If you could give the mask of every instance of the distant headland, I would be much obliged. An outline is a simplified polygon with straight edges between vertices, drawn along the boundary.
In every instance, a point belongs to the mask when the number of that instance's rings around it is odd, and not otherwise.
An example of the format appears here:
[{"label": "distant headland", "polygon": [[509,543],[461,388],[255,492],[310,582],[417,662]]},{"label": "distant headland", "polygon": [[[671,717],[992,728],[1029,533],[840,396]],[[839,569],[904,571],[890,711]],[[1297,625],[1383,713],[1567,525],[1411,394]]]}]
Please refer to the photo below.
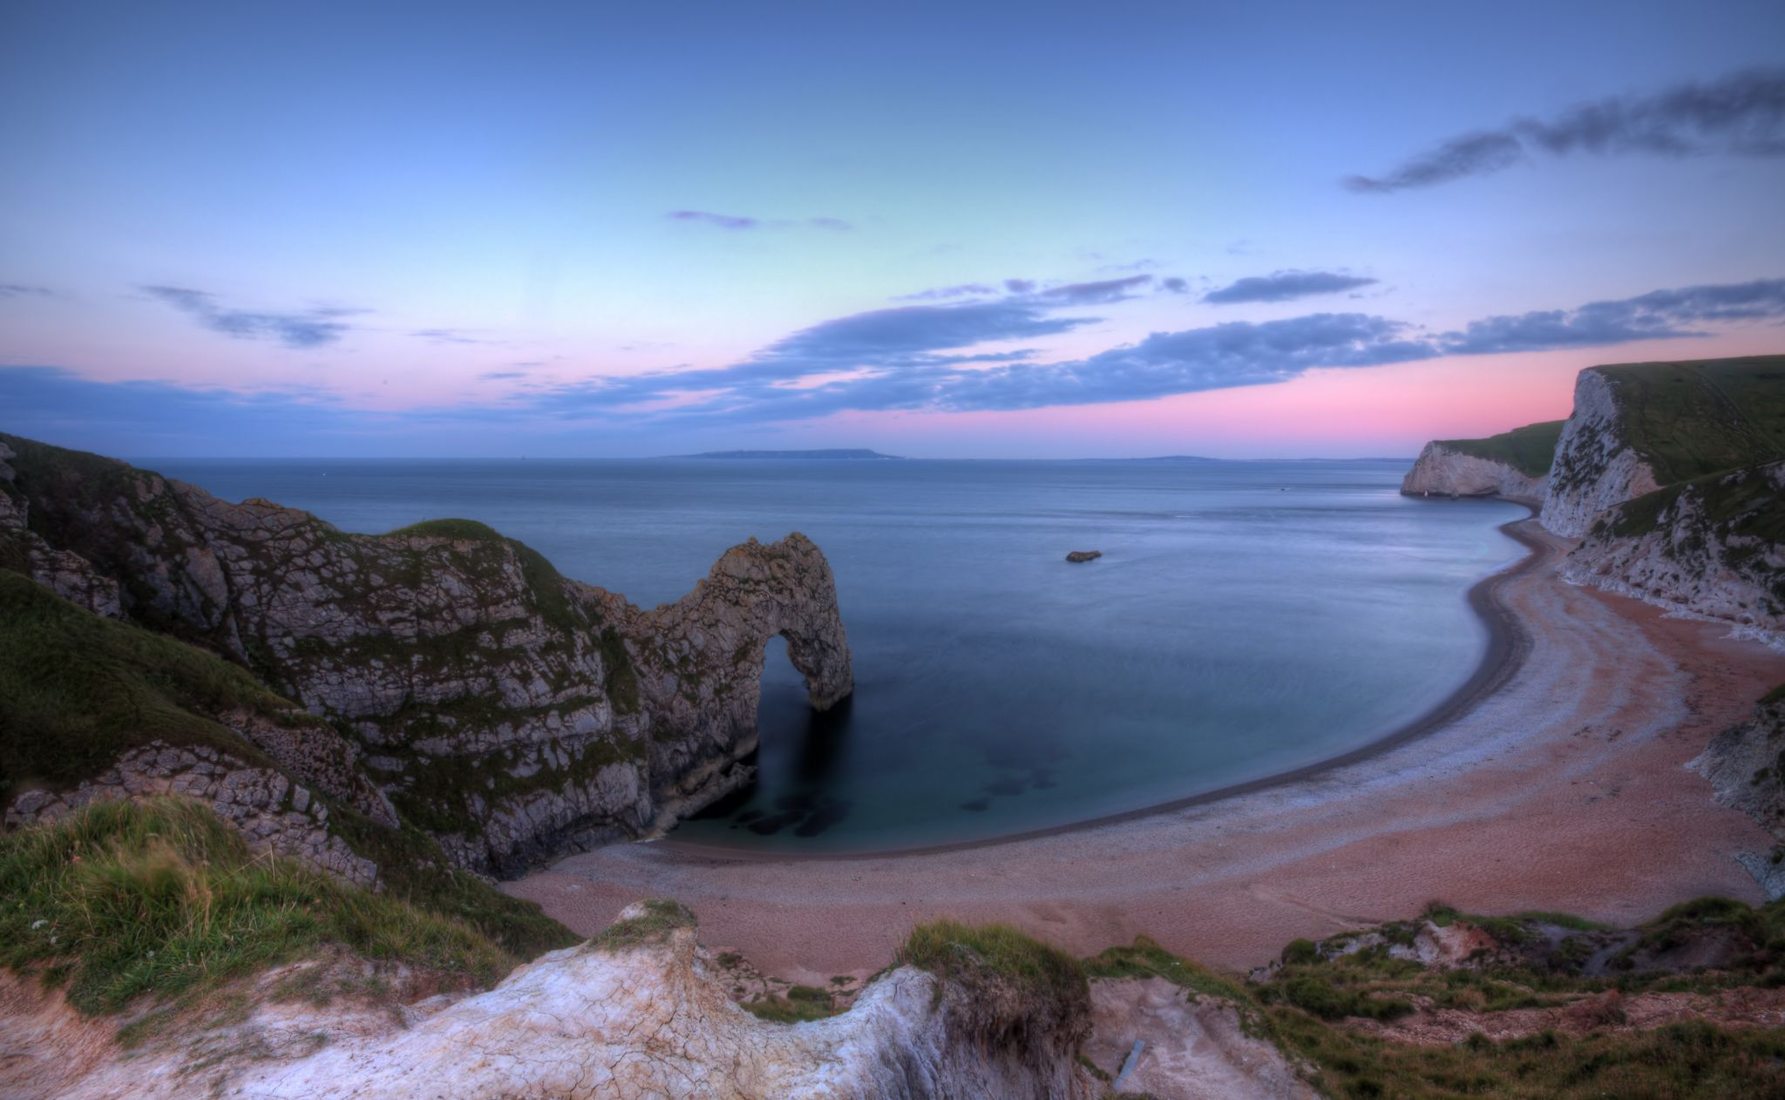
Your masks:
[{"label": "distant headland", "polygon": [[692,454],[672,456],[678,458],[721,460],[794,460],[817,461],[901,461],[902,456],[889,455],[863,448],[848,449],[741,450],[710,451]]}]

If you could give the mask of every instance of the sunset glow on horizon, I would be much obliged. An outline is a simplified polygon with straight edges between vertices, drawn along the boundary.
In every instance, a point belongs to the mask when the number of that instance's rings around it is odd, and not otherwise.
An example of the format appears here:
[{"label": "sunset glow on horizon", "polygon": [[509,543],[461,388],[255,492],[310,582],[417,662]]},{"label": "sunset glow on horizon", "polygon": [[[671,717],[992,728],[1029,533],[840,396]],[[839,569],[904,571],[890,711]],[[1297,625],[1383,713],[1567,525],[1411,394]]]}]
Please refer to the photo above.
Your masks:
[{"label": "sunset glow on horizon", "polygon": [[1312,7],[912,5],[893,10],[783,3],[669,11],[654,5],[314,6],[304,19],[247,5],[10,5],[0,20],[0,120],[11,156],[0,186],[0,430],[124,456],[634,456],[736,448],[864,447],[919,457],[1405,457],[1427,439],[1479,435],[1567,415],[1574,374],[1599,363],[1785,351],[1785,9],[1770,3],[1711,5],[1431,6]]}]

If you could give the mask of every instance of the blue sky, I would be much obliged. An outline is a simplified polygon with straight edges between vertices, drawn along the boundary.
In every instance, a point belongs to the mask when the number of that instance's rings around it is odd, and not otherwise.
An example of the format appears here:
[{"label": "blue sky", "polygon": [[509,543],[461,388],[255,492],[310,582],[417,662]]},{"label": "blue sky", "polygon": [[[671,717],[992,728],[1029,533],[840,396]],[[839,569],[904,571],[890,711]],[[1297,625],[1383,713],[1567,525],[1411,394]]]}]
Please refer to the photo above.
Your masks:
[{"label": "blue sky", "polygon": [[842,4],[169,5],[12,3],[0,12],[0,126],[10,155],[0,179],[0,429],[118,454],[646,454],[726,447],[867,446],[909,454],[1399,454],[1422,440],[1564,414],[1572,373],[1597,361],[1785,351],[1785,8],[1775,3],[1550,5]]}]

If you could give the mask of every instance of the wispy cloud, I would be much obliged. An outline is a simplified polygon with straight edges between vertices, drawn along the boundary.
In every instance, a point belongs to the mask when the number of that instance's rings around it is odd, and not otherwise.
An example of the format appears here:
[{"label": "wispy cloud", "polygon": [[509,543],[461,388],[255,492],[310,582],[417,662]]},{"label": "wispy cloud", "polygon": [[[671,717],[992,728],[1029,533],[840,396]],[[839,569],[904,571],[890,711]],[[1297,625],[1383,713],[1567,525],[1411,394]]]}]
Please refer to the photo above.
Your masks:
[{"label": "wispy cloud", "polygon": [[684,209],[667,212],[666,217],[670,220],[701,225],[729,231],[742,231],[766,229],[808,228],[841,232],[853,229],[852,223],[837,217],[820,216],[797,219],[768,219],[747,215],[726,214],[699,210]]},{"label": "wispy cloud", "polygon": [[241,310],[223,307],[212,293],[188,288],[158,285],[141,287],[144,292],[190,316],[209,330],[237,339],[270,339],[291,348],[310,349],[338,341],[351,327],[342,318],[366,312],[365,310],[325,307],[283,312]]},{"label": "wispy cloud", "polygon": [[491,346],[504,344],[506,342],[470,334],[467,330],[452,328],[437,327],[417,330],[410,333],[413,337],[439,344]]},{"label": "wispy cloud", "polygon": [[441,406],[393,414],[356,410],[319,391],[296,390],[244,395],[158,383],[105,384],[42,369],[0,368],[0,402],[13,429],[68,423],[71,408],[92,431],[129,424],[138,435],[225,414],[243,447],[268,447],[306,431],[385,433],[500,424],[520,432],[564,433],[592,421],[639,432],[792,422],[844,412],[1013,410],[1143,400],[1182,394],[1285,382],[1317,369],[1352,369],[1450,356],[1552,350],[1709,335],[1711,325],[1785,322],[1785,278],[1734,284],[1688,286],[1563,309],[1484,317],[1455,330],[1432,332],[1391,318],[1361,313],[1320,313],[1264,322],[1234,322],[1147,335],[1145,339],[1059,362],[1045,362],[1037,348],[1011,345],[1074,331],[1101,320],[1077,312],[1085,301],[1117,301],[1125,288],[1069,283],[1063,295],[1026,294],[945,304],[912,305],[848,315],[802,329],[729,366],[528,385],[520,364],[486,372],[484,381],[516,383],[495,403]]},{"label": "wispy cloud", "polygon": [[1785,278],[1736,284],[1706,285],[1657,291],[1627,299],[1590,303],[1573,310],[1538,311],[1491,317],[1471,322],[1463,331],[1444,334],[1437,343],[1447,354],[1484,354],[1607,345],[1653,339],[1700,337],[1708,334],[1699,326],[1710,323],[1785,319]]},{"label": "wispy cloud", "polygon": [[44,286],[14,283],[0,283],[0,300],[24,297],[54,297],[54,292]]},{"label": "wispy cloud", "polygon": [[1035,296],[1041,299],[1073,305],[1106,304],[1127,300],[1136,296],[1135,292],[1153,282],[1153,276],[1142,274],[1122,278],[1062,285],[1036,292]]},{"label": "wispy cloud", "polygon": [[1260,302],[1280,302],[1356,289],[1377,283],[1376,279],[1331,272],[1288,270],[1269,275],[1243,278],[1227,286],[1208,292],[1201,301],[1214,304],[1230,304]]},{"label": "wispy cloud", "polygon": [[1361,313],[1320,313],[1266,322],[1236,322],[1150,335],[1141,341],[1065,362],[1045,363],[1032,347],[988,353],[980,344],[1045,337],[1090,324],[1098,318],[1054,316],[1051,309],[1119,299],[1133,287],[1082,284],[985,301],[873,311],[812,326],[729,368],[660,372],[546,388],[530,398],[541,415],[643,415],[673,425],[784,421],[848,411],[931,410],[1007,410],[1126,401],[1287,381],[1317,368],[1355,368],[1447,356],[1560,349],[1704,335],[1703,324],[1785,319],[1785,279],[1672,289],[1565,310],[1487,317],[1456,330],[1433,333],[1391,318]]},{"label": "wispy cloud", "polygon": [[928,289],[894,297],[894,301],[942,301],[995,294],[997,290],[991,286],[979,283],[966,283]]},{"label": "wispy cloud", "polygon": [[1581,105],[1548,119],[1518,118],[1501,127],[1470,132],[1446,141],[1379,177],[1348,176],[1345,185],[1358,192],[1381,193],[1432,186],[1463,178],[1493,173],[1538,156],[1563,156],[1577,151],[1607,156],[1617,155],[1686,156],[1715,154],[1752,157],[1785,157],[1785,69],[1764,69],[1735,74],[1716,81],[1678,85],[1654,95],[1615,97]]}]

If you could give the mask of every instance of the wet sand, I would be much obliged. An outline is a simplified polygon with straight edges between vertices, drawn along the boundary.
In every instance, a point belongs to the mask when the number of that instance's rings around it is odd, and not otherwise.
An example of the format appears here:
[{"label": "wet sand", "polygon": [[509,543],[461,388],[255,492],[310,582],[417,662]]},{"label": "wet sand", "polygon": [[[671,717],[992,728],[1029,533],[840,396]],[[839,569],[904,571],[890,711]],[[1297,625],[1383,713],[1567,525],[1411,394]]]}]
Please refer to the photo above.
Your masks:
[{"label": "wet sand", "polygon": [[1771,847],[1768,836],[1745,815],[1713,805],[1707,781],[1683,767],[1716,733],[1746,716],[1759,696],[1785,679],[1785,655],[1731,638],[1723,625],[1672,619],[1639,602],[1562,583],[1552,569],[1564,545],[1528,520],[1512,526],[1534,555],[1476,591],[1501,651],[1432,719],[1334,763],[1240,791],[1040,836],[915,854],[833,858],[744,857],[667,842],[616,846],[575,856],[505,886],[584,935],[598,930],[639,896],[673,896],[695,909],[705,944],[739,949],[766,972],[802,982],[878,970],[913,923],[938,917],[1013,923],[1078,954],[1144,935],[1212,966],[1239,969],[1266,962],[1289,940],[1412,915],[1431,899],[1490,914],[1547,908],[1613,922],[1639,921],[1680,900],[1712,893],[1759,901],[1760,890],[1733,859],[1735,852]]}]

